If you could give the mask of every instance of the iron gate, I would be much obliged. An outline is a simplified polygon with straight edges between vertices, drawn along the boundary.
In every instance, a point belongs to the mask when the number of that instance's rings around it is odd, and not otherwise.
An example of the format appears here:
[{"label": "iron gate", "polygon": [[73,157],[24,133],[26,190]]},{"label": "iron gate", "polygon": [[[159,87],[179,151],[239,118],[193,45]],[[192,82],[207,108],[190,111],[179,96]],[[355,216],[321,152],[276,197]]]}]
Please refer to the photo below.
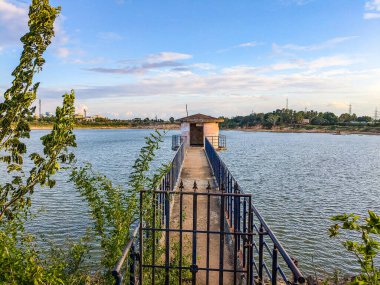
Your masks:
[{"label": "iron gate", "polygon": [[[144,211],[142,207],[140,219],[139,243],[139,284],[197,284],[197,280],[203,280],[203,284],[251,284],[255,283],[252,269],[253,263],[253,228],[252,221],[253,213],[251,195],[238,193],[210,192],[210,187],[207,187],[207,191],[198,191],[196,183],[194,183],[193,191],[168,192],[164,191],[142,191],[140,197],[141,207],[150,199],[157,205],[164,200],[164,211],[158,206],[151,217],[144,217]],[[219,204],[219,225],[211,223],[211,206],[214,202]],[[191,204],[192,209],[189,217],[184,217],[184,203]],[[228,208],[233,213],[226,224],[225,216]],[[174,200],[177,205],[177,213],[170,205]],[[199,246],[206,245],[205,252],[199,253]],[[200,223],[200,220],[206,220],[205,224]],[[198,205],[201,199],[204,205]],[[184,224],[190,224],[190,228]]]}]

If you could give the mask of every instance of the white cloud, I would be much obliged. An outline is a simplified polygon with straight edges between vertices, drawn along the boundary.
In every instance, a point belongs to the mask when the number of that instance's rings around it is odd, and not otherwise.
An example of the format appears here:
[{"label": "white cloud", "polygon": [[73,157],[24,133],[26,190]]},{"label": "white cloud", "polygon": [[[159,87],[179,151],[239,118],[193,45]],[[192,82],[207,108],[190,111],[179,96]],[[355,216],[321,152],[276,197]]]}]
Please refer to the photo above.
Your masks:
[{"label": "white cloud", "polygon": [[278,63],[271,66],[272,70],[277,71],[293,69],[299,69],[305,66],[304,61],[300,60],[301,61],[292,62],[288,62]]},{"label": "white cloud", "polygon": [[356,60],[345,56],[328,56],[326,57],[322,57],[315,60],[312,60],[308,65],[310,69],[319,69],[331,67],[342,66],[347,66],[351,65],[356,62]]},{"label": "white cloud", "polygon": [[[107,86],[74,86],[78,99],[87,104],[92,111],[98,114],[102,110],[111,110],[124,116],[126,110],[133,112],[134,117],[144,113],[149,116],[162,110],[171,110],[175,118],[180,112],[178,106],[188,103],[194,111],[210,113],[210,106],[218,113],[214,115],[236,115],[251,111],[254,104],[255,111],[270,111],[275,108],[283,106],[283,96],[288,96],[294,108],[302,109],[306,106],[323,111],[340,111],[338,104],[332,104],[336,102],[343,102],[350,97],[358,113],[362,114],[373,110],[373,102],[380,101],[378,79],[380,75],[380,69],[346,70],[335,66],[320,70],[312,70],[309,66],[325,67],[328,60],[323,58],[303,62],[305,68],[290,70],[285,73],[272,73],[270,65],[259,68],[252,66],[233,66],[202,74],[191,72],[185,74],[168,71],[163,71],[157,74],[146,74],[127,84]],[[59,96],[63,90],[41,88],[41,93],[50,98]],[[348,64],[344,61],[336,60],[336,64]],[[141,102],[151,102],[145,105]],[[358,107],[361,101],[362,107]]]},{"label": "white cloud", "polygon": [[286,44],[284,45],[272,44],[272,50],[276,53],[282,53],[288,51],[314,51],[332,48],[339,44],[353,39],[357,37],[354,36],[350,36],[346,37],[336,37],[320,43],[309,45]]},{"label": "white cloud", "polygon": [[99,34],[98,32],[98,37],[103,40],[108,41],[115,41],[122,40],[123,38],[122,36],[117,33],[113,32],[100,32]]},{"label": "white cloud", "polygon": [[202,70],[212,70],[216,68],[215,65],[213,65],[209,63],[196,63],[189,66],[191,67]]},{"label": "white cloud", "polygon": [[364,13],[364,19],[368,20],[372,19],[376,19],[380,18],[380,13]]},{"label": "white cloud", "polygon": [[183,53],[169,52],[159,52],[161,53],[153,54],[148,56],[146,61],[150,63],[164,62],[167,61],[174,61],[188,59],[192,58],[192,55]]},{"label": "white cloud", "polygon": [[258,43],[254,42],[245,42],[247,43],[242,43],[237,46],[238,47],[254,47],[258,45]]},{"label": "white cloud", "polygon": [[314,1],[315,0],[280,0],[282,4],[287,5],[293,5],[302,6],[310,3]]},{"label": "white cloud", "polygon": [[380,0],[370,0],[365,3],[365,12],[363,16],[365,20],[366,19],[368,20],[375,19],[379,19],[380,17]]},{"label": "white cloud", "polygon": [[85,109],[87,113],[89,109],[87,105],[83,104],[77,104],[75,107],[75,112],[78,114],[83,114],[84,116],[84,114]]},{"label": "white cloud", "polygon": [[262,44],[263,43],[258,43],[254,41],[250,42],[246,42],[226,48],[218,50],[217,53],[223,53],[234,49],[241,48],[255,47]]},{"label": "white cloud", "polygon": [[347,102],[343,101],[333,101],[329,102],[326,106],[329,108],[331,108],[344,111],[344,110],[348,110],[348,106],[349,104]]},{"label": "white cloud", "polygon": [[6,0],[0,0],[0,27],[1,25],[0,34],[0,38],[1,40],[0,45],[0,49],[3,50],[6,48],[14,46],[20,43],[19,39],[27,30],[27,26],[28,16],[27,18],[28,11],[27,6],[23,4],[17,4],[17,5]]},{"label": "white cloud", "polygon": [[371,1],[367,1],[365,5],[365,9],[371,11],[375,11],[380,12],[380,0],[369,0]]},{"label": "white cloud", "polygon": [[56,49],[56,53],[58,57],[63,58],[67,58],[70,54],[70,50],[68,48],[60,47]]}]

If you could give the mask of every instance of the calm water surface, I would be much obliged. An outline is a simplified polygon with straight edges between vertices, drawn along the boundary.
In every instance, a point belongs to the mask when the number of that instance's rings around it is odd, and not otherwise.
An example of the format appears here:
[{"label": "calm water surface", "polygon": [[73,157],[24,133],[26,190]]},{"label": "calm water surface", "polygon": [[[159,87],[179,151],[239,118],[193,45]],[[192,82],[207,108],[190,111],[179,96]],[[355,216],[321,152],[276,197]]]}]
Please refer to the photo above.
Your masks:
[{"label": "calm water surface", "polygon": [[[337,241],[328,238],[327,230],[331,222],[327,219],[333,215],[344,212],[353,212],[364,215],[367,209],[372,209],[380,213],[380,136],[361,136],[357,135],[339,136],[324,134],[291,134],[226,131],[228,150],[220,154],[244,190],[253,194],[256,206],[290,254],[298,259],[302,270],[307,274],[311,274],[315,268],[319,273],[330,271],[334,268],[343,268],[347,273],[356,269],[354,258],[348,258]],[[90,161],[95,169],[105,174],[117,184],[126,185],[132,164],[136,158],[146,136],[151,132],[147,130],[76,130],[78,148],[75,152],[79,161]],[[43,234],[61,243],[66,237],[79,237],[90,224],[86,205],[71,184],[67,182],[67,175],[61,172],[58,177],[58,187],[35,192],[33,210],[43,210],[29,226],[33,232]],[[171,150],[171,135],[178,132],[172,131],[167,134],[161,148],[158,153],[155,165],[168,161],[174,154]],[[44,131],[32,131],[31,150],[39,150],[39,137],[47,133]]]},{"label": "calm water surface", "polygon": [[305,272],[311,274],[315,268],[317,272],[331,271],[336,267],[348,272],[356,271],[355,259],[346,254],[338,242],[328,238],[327,229],[332,223],[328,217],[345,212],[352,212],[365,215],[368,208],[380,213],[380,136],[376,136],[317,134],[260,133],[230,131],[224,133],[227,137],[228,150],[220,154],[244,190],[253,194],[255,204],[270,226],[290,254],[298,259],[301,267]]}]

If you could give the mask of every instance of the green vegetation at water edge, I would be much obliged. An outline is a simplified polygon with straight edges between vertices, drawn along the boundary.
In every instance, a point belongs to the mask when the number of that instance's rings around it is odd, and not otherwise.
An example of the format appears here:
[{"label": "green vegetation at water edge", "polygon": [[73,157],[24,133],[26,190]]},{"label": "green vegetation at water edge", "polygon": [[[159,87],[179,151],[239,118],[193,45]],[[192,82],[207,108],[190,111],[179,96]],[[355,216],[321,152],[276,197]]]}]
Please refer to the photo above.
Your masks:
[{"label": "green vegetation at water edge", "polygon": [[227,129],[244,128],[285,129],[306,130],[341,131],[380,132],[380,120],[374,121],[370,116],[358,116],[355,114],[344,113],[339,116],[331,112],[303,111],[297,111],[289,109],[279,109],[268,113],[255,113],[245,116],[238,116],[230,118],[224,118],[224,122],[220,126]]}]

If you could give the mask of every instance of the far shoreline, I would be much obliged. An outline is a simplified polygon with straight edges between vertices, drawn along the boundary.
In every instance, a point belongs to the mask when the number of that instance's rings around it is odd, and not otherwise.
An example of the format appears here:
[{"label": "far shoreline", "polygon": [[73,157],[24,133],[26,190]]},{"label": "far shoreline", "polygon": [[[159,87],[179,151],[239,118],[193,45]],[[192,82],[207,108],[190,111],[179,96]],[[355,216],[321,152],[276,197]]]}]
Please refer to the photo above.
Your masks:
[{"label": "far shoreline", "polygon": [[[252,128],[221,128],[221,131],[239,131],[246,132],[279,133],[307,133],[316,134],[314,133],[322,134],[345,135],[365,135],[376,136],[380,135],[380,132],[364,132],[352,130],[340,130],[314,129],[309,130],[305,129],[287,129],[289,128],[281,129],[274,129]],[[153,125],[151,126],[140,126],[136,127],[132,126],[88,126],[84,127],[80,126],[78,127],[74,127],[74,130],[116,130],[120,129],[129,130],[152,130],[156,129],[163,130],[180,130],[179,126],[167,125],[159,125],[155,126]],[[30,126],[30,130],[51,130],[53,125],[48,125],[46,126]]]}]

